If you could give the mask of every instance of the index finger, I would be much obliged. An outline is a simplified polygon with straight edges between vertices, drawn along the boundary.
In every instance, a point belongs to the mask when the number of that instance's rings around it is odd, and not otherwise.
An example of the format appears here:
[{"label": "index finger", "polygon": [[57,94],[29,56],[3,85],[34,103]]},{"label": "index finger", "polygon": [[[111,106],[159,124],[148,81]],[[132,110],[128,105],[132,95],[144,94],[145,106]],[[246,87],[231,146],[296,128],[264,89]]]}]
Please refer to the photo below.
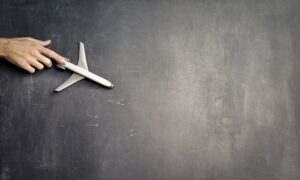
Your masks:
[{"label": "index finger", "polygon": [[43,47],[41,49],[41,53],[54,60],[58,63],[60,64],[64,64],[65,60],[64,58],[55,52],[47,48]]}]

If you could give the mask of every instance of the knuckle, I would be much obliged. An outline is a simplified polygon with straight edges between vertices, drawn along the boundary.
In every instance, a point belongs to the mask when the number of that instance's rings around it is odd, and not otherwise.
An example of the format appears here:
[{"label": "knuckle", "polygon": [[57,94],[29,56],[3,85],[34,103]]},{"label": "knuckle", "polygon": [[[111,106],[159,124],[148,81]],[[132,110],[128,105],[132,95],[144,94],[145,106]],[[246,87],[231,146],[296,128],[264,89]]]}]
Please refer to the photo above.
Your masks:
[{"label": "knuckle", "polygon": [[18,61],[17,64],[22,67],[26,67],[28,64],[24,61]]},{"label": "knuckle", "polygon": [[33,47],[36,49],[39,49],[40,47],[40,45],[36,42],[31,42],[33,43]]},{"label": "knuckle", "polygon": [[35,42],[29,41],[27,42],[29,47],[34,48],[35,48],[36,45]]},{"label": "knuckle", "polygon": [[34,49],[30,51],[31,56],[32,55],[36,55],[35,56],[38,54],[38,50]]},{"label": "knuckle", "polygon": [[36,50],[38,53],[42,52],[43,48],[39,45],[36,46]]},{"label": "knuckle", "polygon": [[47,54],[50,54],[50,50],[46,48],[44,48],[44,52]]},{"label": "knuckle", "polygon": [[24,57],[26,61],[32,61],[33,59],[33,57],[29,54],[27,55],[24,56]]},{"label": "knuckle", "polygon": [[49,53],[51,56],[55,55],[54,51],[50,50],[49,49]]}]

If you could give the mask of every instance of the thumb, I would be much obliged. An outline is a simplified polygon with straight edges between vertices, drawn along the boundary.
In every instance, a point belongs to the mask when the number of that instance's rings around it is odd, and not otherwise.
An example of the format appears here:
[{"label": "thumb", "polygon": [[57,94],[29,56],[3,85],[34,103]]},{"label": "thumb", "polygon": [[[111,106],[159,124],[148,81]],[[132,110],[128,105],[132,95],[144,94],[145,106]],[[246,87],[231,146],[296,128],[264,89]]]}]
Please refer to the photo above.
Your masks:
[{"label": "thumb", "polygon": [[47,41],[42,41],[41,44],[43,46],[47,46],[51,44],[51,40],[45,40]]}]

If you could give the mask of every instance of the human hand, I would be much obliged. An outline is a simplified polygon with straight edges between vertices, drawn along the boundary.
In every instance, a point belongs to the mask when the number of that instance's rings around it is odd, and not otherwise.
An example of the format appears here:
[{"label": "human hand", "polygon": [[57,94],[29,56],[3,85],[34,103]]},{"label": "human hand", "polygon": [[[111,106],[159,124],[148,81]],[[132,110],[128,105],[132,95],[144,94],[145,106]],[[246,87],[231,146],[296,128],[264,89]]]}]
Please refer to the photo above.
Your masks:
[{"label": "human hand", "polygon": [[51,59],[55,60],[58,64],[64,64],[64,58],[55,52],[45,47],[51,43],[52,40],[42,41],[28,37],[24,38],[0,38],[0,57],[2,57],[11,63],[31,73],[35,73],[35,69],[42,70],[44,66],[51,67],[52,65]]}]

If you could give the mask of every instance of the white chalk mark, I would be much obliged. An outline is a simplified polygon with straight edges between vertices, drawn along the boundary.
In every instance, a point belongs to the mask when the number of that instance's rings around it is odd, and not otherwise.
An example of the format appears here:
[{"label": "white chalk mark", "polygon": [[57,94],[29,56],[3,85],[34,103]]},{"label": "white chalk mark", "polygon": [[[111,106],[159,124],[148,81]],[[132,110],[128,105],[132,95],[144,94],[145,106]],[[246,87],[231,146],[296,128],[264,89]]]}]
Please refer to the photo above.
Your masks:
[{"label": "white chalk mark", "polygon": [[97,123],[95,124],[87,124],[86,126],[94,127],[98,127],[100,125]]},{"label": "white chalk mark", "polygon": [[100,117],[98,115],[88,114],[86,115],[90,118],[98,119]]},{"label": "white chalk mark", "polygon": [[126,105],[125,104],[121,102],[116,100],[117,101],[115,101],[111,99],[107,100],[107,102],[118,105],[122,106]]},{"label": "white chalk mark", "polygon": [[132,137],[134,136],[134,130],[132,129],[130,129],[129,133],[131,138]]}]

